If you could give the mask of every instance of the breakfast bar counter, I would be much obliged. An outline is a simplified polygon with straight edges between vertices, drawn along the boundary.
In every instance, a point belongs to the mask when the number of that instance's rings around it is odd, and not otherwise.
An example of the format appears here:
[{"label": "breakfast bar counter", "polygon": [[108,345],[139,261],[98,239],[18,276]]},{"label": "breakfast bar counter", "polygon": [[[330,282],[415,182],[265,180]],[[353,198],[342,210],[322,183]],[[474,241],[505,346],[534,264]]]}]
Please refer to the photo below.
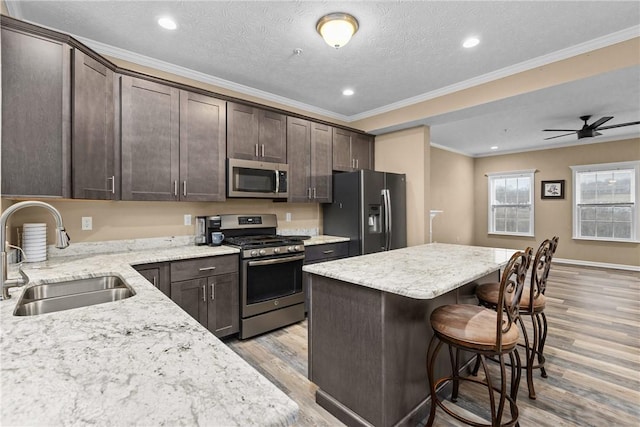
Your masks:
[{"label": "breakfast bar counter", "polygon": [[[372,425],[377,426],[416,425],[429,411],[429,390],[426,372],[426,351],[432,332],[428,322],[431,312],[441,305],[455,303],[477,304],[474,294],[476,284],[499,280],[499,271],[508,261],[515,250],[444,244],[435,243],[305,266],[303,270],[310,278],[309,345],[309,377],[319,388],[316,394],[316,401],[348,425]],[[436,366],[436,376],[449,365],[443,354]]]}]

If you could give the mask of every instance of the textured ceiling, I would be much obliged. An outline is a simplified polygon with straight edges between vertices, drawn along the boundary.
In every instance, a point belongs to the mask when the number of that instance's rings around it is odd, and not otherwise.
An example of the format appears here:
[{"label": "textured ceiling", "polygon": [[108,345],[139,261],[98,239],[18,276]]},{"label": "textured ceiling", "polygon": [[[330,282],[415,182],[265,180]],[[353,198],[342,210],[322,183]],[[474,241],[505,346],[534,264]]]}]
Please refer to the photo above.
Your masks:
[{"label": "textured ceiling", "polygon": [[[259,90],[287,103],[345,121],[365,117],[380,109],[466,81],[635,27],[640,29],[640,1],[549,1],[469,2],[447,1],[351,1],[347,2],[283,1],[7,1],[8,9],[14,16],[112,47],[190,69],[226,81],[236,90]],[[558,97],[562,88],[506,100],[502,104],[471,109],[474,116],[490,115],[491,130],[486,126],[473,128],[494,135],[497,129],[511,129],[513,135],[530,123],[538,132],[536,143],[540,143],[539,129],[557,125],[548,121],[542,123],[526,106],[546,95]],[[637,69],[625,77],[635,88],[620,104],[610,95],[610,101],[588,105],[600,98],[598,86],[572,103],[556,101],[558,111],[546,107],[543,112],[561,126],[578,126],[572,123],[585,109],[595,115],[615,115],[624,113],[618,106],[637,98],[640,74]],[[433,139],[436,143],[474,155],[485,154],[488,142],[456,128],[460,114],[431,119]],[[348,45],[338,50],[327,47],[315,30],[315,24],[322,15],[337,11],[350,12],[360,21],[360,29]],[[178,22],[178,30],[171,32],[157,26],[157,18],[168,14]],[[471,51],[461,48],[462,39],[470,35],[478,36],[482,43]],[[520,109],[521,120],[498,113],[501,108]],[[341,93],[346,86],[355,89],[355,96],[345,97]],[[640,120],[640,107],[636,107],[634,114],[633,120]],[[293,54],[295,48],[303,49],[300,56]]]}]

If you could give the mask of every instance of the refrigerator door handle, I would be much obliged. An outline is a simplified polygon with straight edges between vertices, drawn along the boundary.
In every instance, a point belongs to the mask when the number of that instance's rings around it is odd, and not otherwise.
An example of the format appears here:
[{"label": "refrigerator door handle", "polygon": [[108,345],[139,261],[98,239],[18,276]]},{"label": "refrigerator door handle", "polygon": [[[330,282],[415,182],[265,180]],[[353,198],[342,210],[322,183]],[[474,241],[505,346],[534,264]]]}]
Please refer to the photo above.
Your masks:
[{"label": "refrigerator door handle", "polygon": [[390,193],[388,189],[383,189],[382,192],[383,201],[384,209],[385,231],[385,250],[390,250],[391,243],[392,223],[391,202],[390,197]]}]

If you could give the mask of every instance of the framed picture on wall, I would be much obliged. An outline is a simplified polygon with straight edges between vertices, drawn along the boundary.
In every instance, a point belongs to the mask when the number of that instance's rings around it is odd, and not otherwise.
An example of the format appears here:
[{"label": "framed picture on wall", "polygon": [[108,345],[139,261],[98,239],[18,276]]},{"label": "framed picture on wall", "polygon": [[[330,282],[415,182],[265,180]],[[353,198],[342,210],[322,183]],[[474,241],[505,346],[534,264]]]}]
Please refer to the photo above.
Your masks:
[{"label": "framed picture on wall", "polygon": [[565,180],[554,180],[550,181],[541,181],[541,199],[564,199],[564,194]]}]

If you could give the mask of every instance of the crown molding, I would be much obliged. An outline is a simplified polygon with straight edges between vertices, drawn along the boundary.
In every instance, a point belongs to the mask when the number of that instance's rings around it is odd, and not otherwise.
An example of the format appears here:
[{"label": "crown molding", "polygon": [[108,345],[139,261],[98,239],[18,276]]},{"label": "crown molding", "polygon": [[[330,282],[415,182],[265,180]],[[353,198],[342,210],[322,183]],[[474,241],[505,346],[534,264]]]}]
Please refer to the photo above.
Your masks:
[{"label": "crown molding", "polygon": [[314,113],[345,122],[350,122],[349,117],[344,115],[340,114],[311,105],[300,102],[268,92],[264,91],[223,79],[187,68],[140,54],[83,37],[72,34],[69,34],[74,38],[94,50],[99,54],[106,55],[137,64],[170,73],[230,90],[246,95],[257,97],[263,100],[267,100],[291,107]]},{"label": "crown molding", "polygon": [[563,49],[482,75],[432,91],[364,112],[347,117],[350,122],[364,119],[443,96],[523,72],[576,56],[582,54],[629,40],[640,36],[640,25],[638,25]]}]

